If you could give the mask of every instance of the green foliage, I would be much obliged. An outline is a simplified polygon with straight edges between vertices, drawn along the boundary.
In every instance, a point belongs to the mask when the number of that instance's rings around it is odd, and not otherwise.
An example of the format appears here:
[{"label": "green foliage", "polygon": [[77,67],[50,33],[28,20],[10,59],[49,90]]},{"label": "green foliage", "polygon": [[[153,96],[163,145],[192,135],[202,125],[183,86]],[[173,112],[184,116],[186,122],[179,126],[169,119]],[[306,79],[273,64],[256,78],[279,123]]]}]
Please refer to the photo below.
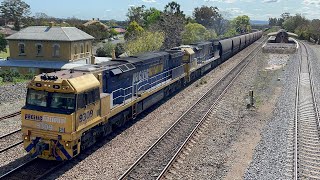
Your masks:
[{"label": "green foliage", "polygon": [[125,52],[125,48],[123,43],[117,43],[115,47],[115,53],[116,57],[118,57]]},{"label": "green foliage", "polygon": [[235,28],[232,28],[228,30],[223,36],[224,37],[232,37],[238,35],[238,33]]},{"label": "green foliage", "polygon": [[241,15],[243,16],[239,16],[232,20],[231,23],[232,27],[239,33],[247,33],[251,31],[250,18],[246,15]]},{"label": "green foliage", "polygon": [[109,30],[109,31],[111,35],[111,36],[115,36],[119,34],[115,29],[113,29]]},{"label": "green foliage", "polygon": [[176,3],[178,2],[173,1],[169,3],[165,6],[164,13],[167,14],[172,14],[178,16],[182,16],[184,19],[185,15],[183,11],[181,11],[181,7],[180,4]]},{"label": "green foliage", "polygon": [[129,25],[127,29],[127,32],[125,34],[125,39],[128,40],[133,39],[140,35],[144,30],[136,21],[132,21]]},{"label": "green foliage", "polygon": [[0,82],[15,82],[13,83],[22,82],[28,80],[30,80],[36,75],[32,73],[24,75],[19,73],[15,71],[3,70],[5,71],[0,71],[0,77],[1,81]]},{"label": "green foliage", "polygon": [[198,7],[194,9],[193,16],[195,17],[195,21],[200,24],[206,27],[207,28],[213,28],[216,20],[218,18],[221,16],[217,7],[213,7],[203,6],[202,7]]},{"label": "green foliage", "polygon": [[143,6],[131,7],[128,9],[128,13],[127,14],[128,20],[130,23],[135,21],[138,24],[142,26],[144,26],[145,22],[145,18],[144,20],[145,14],[145,5],[141,5]]},{"label": "green foliage", "polygon": [[145,26],[147,27],[153,24],[154,24],[160,20],[161,16],[161,11],[156,9],[157,8],[150,8],[148,11],[147,9],[144,16]]},{"label": "green foliage", "polygon": [[311,21],[309,27],[309,31],[311,38],[313,38],[317,43],[317,40],[319,45],[320,41],[320,21],[319,19],[315,19]]},{"label": "green foliage", "polygon": [[104,44],[103,47],[99,47],[96,52],[96,55],[99,57],[112,57],[112,53],[114,48],[115,48],[113,44],[110,42],[108,42]]},{"label": "green foliage", "polygon": [[21,0],[5,0],[1,2],[0,11],[1,17],[7,20],[15,21],[14,22],[15,30],[20,30],[20,27],[21,21],[29,15],[30,15],[30,7],[28,4]]},{"label": "green foliage", "polygon": [[3,51],[7,52],[6,51],[7,42],[4,35],[0,33],[0,52]]},{"label": "green foliage", "polygon": [[217,37],[215,33],[213,32],[208,31],[203,25],[196,23],[188,23],[185,27],[185,29],[183,33],[182,34],[182,40],[183,44],[189,44],[197,42],[204,40],[208,40]]},{"label": "green foliage", "polygon": [[107,22],[106,21],[106,25],[110,27],[119,26],[116,22],[115,20],[111,20]]},{"label": "green foliage", "polygon": [[107,31],[103,25],[97,22],[97,23],[92,24],[87,26],[81,25],[76,27],[91,35],[97,40],[99,40],[106,39],[110,37],[110,33]]},{"label": "green foliage", "polygon": [[146,31],[144,32],[143,32],[138,36],[134,39],[128,40],[125,46],[125,48],[126,52],[130,55],[135,55],[147,52],[154,51],[158,51],[162,47],[165,37],[163,32],[152,32]]},{"label": "green foliage", "polygon": [[295,16],[292,16],[285,20],[283,24],[283,26],[287,31],[291,32],[295,32],[296,29],[300,26],[307,26],[309,23],[309,21],[304,17],[300,14],[296,14]]}]

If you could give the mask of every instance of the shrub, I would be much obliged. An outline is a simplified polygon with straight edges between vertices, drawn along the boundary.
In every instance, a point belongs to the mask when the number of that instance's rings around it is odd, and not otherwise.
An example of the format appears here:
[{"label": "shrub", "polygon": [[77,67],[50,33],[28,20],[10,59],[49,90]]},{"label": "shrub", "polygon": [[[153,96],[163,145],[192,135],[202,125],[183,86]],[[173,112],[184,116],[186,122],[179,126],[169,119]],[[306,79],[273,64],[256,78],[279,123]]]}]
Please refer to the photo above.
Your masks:
[{"label": "shrub", "polygon": [[4,70],[5,71],[0,71],[0,83],[3,82],[15,82],[13,83],[21,82],[26,80],[30,80],[36,75],[32,73],[31,73],[24,75],[14,71]]}]

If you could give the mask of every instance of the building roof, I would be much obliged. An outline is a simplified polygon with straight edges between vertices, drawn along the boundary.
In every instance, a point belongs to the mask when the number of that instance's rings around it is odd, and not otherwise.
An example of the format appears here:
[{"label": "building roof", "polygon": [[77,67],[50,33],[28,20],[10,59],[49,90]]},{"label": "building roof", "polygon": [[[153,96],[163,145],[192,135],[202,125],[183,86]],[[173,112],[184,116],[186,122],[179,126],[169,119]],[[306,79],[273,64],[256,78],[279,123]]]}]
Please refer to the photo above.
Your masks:
[{"label": "building roof", "polygon": [[73,41],[86,40],[90,40],[94,39],[94,37],[86,33],[75,27],[61,27],[55,26],[51,27],[47,26],[31,26],[26,28],[25,28],[18,32],[6,38],[6,39],[11,40],[37,40],[58,41]]},{"label": "building roof", "polygon": [[287,30],[281,29],[277,32],[272,32],[267,35],[270,36],[277,36],[278,33],[286,33],[291,37],[298,37],[298,35],[294,33],[289,32],[285,31]]},{"label": "building roof", "polygon": [[[40,60],[42,61],[36,60],[14,60],[12,59],[8,60],[0,59],[0,67],[22,67],[35,68],[54,69],[70,69],[78,67],[87,65],[90,63],[91,59],[90,58],[86,58],[84,59],[78,60],[74,62],[54,61],[47,60]],[[96,63],[100,63],[104,62],[109,61],[112,59],[110,58],[104,58],[96,57]]]},{"label": "building roof", "polygon": [[94,19],[90,20],[82,25],[87,26],[97,23],[98,23],[104,27],[106,29],[110,28],[105,24],[99,21],[99,19],[96,19],[92,18]]},{"label": "building roof", "polygon": [[127,31],[125,29],[121,28],[114,28],[115,31],[119,33],[125,33]]},{"label": "building roof", "polygon": [[12,35],[13,34],[17,32],[18,31],[12,30],[13,29],[6,27],[2,27],[4,28],[0,28],[0,33],[5,35],[6,36]]}]

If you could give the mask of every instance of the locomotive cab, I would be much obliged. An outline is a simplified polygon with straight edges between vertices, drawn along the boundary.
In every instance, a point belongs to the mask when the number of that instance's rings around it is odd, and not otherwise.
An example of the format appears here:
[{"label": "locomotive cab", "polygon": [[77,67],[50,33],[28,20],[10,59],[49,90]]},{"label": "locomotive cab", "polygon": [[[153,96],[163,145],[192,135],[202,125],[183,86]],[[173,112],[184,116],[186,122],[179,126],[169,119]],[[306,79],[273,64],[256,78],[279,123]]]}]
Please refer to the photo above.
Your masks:
[{"label": "locomotive cab", "polygon": [[52,160],[64,160],[69,159],[75,156],[80,152],[81,144],[87,142],[77,132],[85,131],[85,127],[89,126],[100,119],[101,110],[100,93],[100,83],[93,74],[74,73],[67,71],[36,76],[29,84],[27,93],[26,104],[21,110],[22,128],[25,149],[33,155],[42,158]]}]

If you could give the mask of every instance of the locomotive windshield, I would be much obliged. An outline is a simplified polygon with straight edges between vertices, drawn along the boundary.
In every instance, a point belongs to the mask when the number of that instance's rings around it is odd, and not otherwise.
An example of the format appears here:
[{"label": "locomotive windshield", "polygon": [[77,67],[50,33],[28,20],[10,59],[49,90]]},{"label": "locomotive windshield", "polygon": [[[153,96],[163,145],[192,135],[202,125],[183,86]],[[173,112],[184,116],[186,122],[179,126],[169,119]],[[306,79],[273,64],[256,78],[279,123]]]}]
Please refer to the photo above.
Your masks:
[{"label": "locomotive windshield", "polygon": [[28,89],[26,105],[27,107],[36,108],[41,108],[50,112],[53,111],[53,112],[58,111],[66,112],[70,113],[74,111],[75,107],[75,94],[57,93],[53,92],[39,91],[31,89]]}]

